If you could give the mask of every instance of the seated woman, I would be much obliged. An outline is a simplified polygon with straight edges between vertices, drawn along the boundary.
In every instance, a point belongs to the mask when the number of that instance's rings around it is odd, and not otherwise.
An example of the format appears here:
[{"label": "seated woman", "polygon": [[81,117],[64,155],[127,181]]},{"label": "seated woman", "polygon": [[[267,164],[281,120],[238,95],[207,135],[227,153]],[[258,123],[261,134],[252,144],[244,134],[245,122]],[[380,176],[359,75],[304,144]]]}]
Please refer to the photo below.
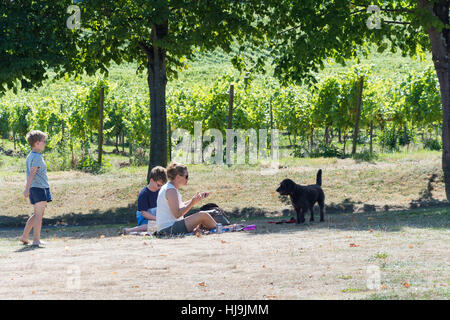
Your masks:
[{"label": "seated woman", "polygon": [[212,229],[216,227],[216,222],[207,212],[201,211],[184,218],[184,217],[193,206],[210,194],[206,192],[202,193],[198,193],[190,200],[186,202],[182,202],[181,194],[177,190],[188,183],[188,171],[186,166],[173,162],[167,167],[167,176],[169,181],[160,189],[157,200],[157,207],[156,220],[158,235],[179,235],[192,232],[202,226],[208,229]]}]

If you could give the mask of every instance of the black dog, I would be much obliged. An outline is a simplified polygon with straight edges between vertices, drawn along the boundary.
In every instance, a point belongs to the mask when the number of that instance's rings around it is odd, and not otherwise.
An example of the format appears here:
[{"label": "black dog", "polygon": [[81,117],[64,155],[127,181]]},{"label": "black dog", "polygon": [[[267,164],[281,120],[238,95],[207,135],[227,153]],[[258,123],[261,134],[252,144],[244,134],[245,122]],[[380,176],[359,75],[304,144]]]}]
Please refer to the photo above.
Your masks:
[{"label": "black dog", "polygon": [[282,181],[276,191],[280,193],[280,195],[289,195],[293,206],[297,214],[297,224],[305,222],[304,214],[308,210],[310,210],[311,216],[309,221],[314,221],[314,211],[313,209],[316,202],[317,202],[320,208],[320,221],[324,222],[324,204],[325,196],[321,187],[322,181],[322,170],[320,169],[317,174],[316,180],[316,184],[312,185],[302,186],[289,179],[286,179]]}]

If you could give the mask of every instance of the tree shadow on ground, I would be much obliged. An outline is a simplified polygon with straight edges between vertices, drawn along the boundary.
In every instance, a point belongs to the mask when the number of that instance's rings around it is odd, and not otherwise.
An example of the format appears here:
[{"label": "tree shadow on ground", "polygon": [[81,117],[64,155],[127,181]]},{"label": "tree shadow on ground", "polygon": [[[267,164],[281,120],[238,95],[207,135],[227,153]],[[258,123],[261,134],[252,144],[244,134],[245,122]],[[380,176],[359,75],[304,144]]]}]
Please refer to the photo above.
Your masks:
[{"label": "tree shadow on ground", "polygon": [[[257,207],[235,208],[231,210],[225,210],[226,215],[235,223],[247,223],[252,221],[258,225],[258,230],[247,234],[258,234],[262,232],[293,232],[308,230],[312,228],[336,228],[344,230],[379,230],[400,231],[403,227],[426,228],[449,228],[450,204],[446,201],[437,200],[433,198],[433,184],[438,177],[434,173],[429,179],[427,187],[419,193],[418,199],[412,201],[406,206],[397,206],[389,205],[379,206],[353,201],[348,198],[339,203],[330,203],[326,205],[325,222],[319,223],[319,211],[316,204],[315,209],[315,222],[302,224],[267,224],[267,218],[277,221],[296,216],[295,212],[290,208],[276,211],[272,211]],[[104,211],[94,210],[89,213],[71,213],[43,219],[43,228],[42,233],[43,239],[54,236],[62,237],[83,238],[116,237],[119,233],[118,225],[132,226],[136,223],[135,213],[137,209],[136,204],[134,203],[127,206]],[[18,217],[0,216],[0,238],[18,238],[22,231],[28,218],[25,214]],[[281,202],[290,205],[290,200],[280,197]],[[190,211],[190,215],[201,210],[197,208]],[[309,221],[309,212],[304,217]]]},{"label": "tree shadow on ground", "polygon": [[[105,211],[93,210],[88,213],[69,213],[54,217],[46,218],[44,213],[43,226],[51,226],[78,225],[80,226],[85,225],[114,224],[122,224],[136,222],[136,213],[137,207],[135,203],[129,205],[126,207],[122,207],[110,209]],[[24,227],[29,217],[28,215],[22,215],[13,217],[9,216],[0,216],[0,228],[13,227]]]},{"label": "tree shadow on ground", "polygon": [[[294,235],[300,232],[306,232],[316,230],[362,231],[373,232],[399,232],[406,228],[429,229],[450,229],[450,208],[421,209],[402,211],[366,212],[357,213],[325,214],[325,222],[319,222],[319,216],[317,211],[315,217],[315,222],[309,222],[309,214],[305,216],[307,221],[302,224],[288,223],[279,224],[267,223],[285,220],[289,217],[295,217],[294,212],[286,209],[283,216],[269,218],[265,216],[251,214],[246,217],[231,218],[231,223],[247,224],[256,224],[256,230],[241,232],[248,236],[277,234],[281,233]],[[44,226],[41,232],[41,239],[45,241],[58,240],[69,241],[73,239],[90,239],[94,241],[104,238],[119,238],[119,229],[117,225],[99,223],[98,225]],[[0,239],[18,240],[24,226],[20,228],[0,229]],[[40,248],[27,245],[14,251],[16,252],[32,251]],[[247,208],[248,212],[262,212],[261,208]],[[148,237],[135,236],[143,240],[148,239]],[[170,239],[174,237],[163,237],[162,239]],[[33,235],[30,234],[30,241]]]},{"label": "tree shadow on ground", "polygon": [[287,224],[268,224],[266,219],[250,220],[246,223],[253,223],[257,225],[256,231],[247,232],[248,235],[266,234],[275,233],[294,233],[320,229],[347,231],[388,232],[401,232],[404,228],[427,229],[450,229],[450,208],[436,208],[432,209],[418,209],[399,211],[371,212],[355,213],[345,213],[337,215],[325,215],[325,221],[320,223],[316,212],[314,222],[309,222],[309,214],[305,216],[306,222],[302,224],[297,224],[293,223]]}]

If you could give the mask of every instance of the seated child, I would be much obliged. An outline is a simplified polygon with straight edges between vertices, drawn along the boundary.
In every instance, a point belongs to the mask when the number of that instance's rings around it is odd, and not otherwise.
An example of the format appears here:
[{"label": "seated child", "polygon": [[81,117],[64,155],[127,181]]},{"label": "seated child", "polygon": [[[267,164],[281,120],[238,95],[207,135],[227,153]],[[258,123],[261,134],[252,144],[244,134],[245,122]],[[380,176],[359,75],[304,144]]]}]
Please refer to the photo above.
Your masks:
[{"label": "seated child", "polygon": [[138,198],[138,206],[136,214],[137,222],[137,226],[132,228],[122,228],[122,234],[126,235],[132,232],[146,232],[148,227],[148,221],[152,220],[156,221],[156,209],[157,201],[159,190],[167,181],[166,169],[160,166],[152,168],[150,175],[150,181],[148,185],[140,191]]}]

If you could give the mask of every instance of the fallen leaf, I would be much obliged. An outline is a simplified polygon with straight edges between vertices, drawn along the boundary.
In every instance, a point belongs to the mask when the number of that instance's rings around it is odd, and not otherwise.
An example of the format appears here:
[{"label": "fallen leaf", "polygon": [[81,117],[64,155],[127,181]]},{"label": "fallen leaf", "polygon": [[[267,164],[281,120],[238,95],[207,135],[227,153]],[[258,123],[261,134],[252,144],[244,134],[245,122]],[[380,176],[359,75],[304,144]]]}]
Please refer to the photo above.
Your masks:
[{"label": "fallen leaf", "polygon": [[385,290],[387,287],[384,285],[382,285],[381,288],[381,290]]},{"label": "fallen leaf", "polygon": [[206,287],[208,286],[204,283],[206,282],[202,282],[198,284],[201,286]]},{"label": "fallen leaf", "polygon": [[230,242],[224,241],[226,240],[221,240],[222,245],[223,244],[228,243]]},{"label": "fallen leaf", "polygon": [[411,248],[412,250],[413,246],[412,243],[411,245],[410,243],[409,248]]},{"label": "fallen leaf", "polygon": [[403,284],[403,285],[405,288],[409,288],[410,286],[410,284],[406,282],[404,283]]},{"label": "fallen leaf", "polygon": [[100,235],[101,240],[102,239],[105,238],[105,235]]},{"label": "fallen leaf", "polygon": [[353,247],[358,247],[361,246],[354,243],[350,243],[350,245],[348,246]]},{"label": "fallen leaf", "polygon": [[267,299],[274,299],[277,297],[274,295],[265,295],[263,296]]},{"label": "fallen leaf", "polygon": [[143,245],[148,245],[144,240]]},{"label": "fallen leaf", "polygon": [[167,254],[161,254],[161,256],[167,256]]},{"label": "fallen leaf", "polygon": [[201,237],[202,236],[201,233],[197,232],[195,235],[197,236],[195,237]]},{"label": "fallen leaf", "polygon": [[262,268],[266,268],[266,266],[264,265],[262,265]]},{"label": "fallen leaf", "polygon": [[371,229],[368,231],[372,233],[373,231],[373,229]]},{"label": "fallen leaf", "polygon": [[117,272],[111,272],[112,275],[117,275]]},{"label": "fallen leaf", "polygon": [[137,285],[135,286],[133,287],[135,288],[139,288],[139,286]]},{"label": "fallen leaf", "polygon": [[33,289],[32,294],[35,294],[35,291]]}]

